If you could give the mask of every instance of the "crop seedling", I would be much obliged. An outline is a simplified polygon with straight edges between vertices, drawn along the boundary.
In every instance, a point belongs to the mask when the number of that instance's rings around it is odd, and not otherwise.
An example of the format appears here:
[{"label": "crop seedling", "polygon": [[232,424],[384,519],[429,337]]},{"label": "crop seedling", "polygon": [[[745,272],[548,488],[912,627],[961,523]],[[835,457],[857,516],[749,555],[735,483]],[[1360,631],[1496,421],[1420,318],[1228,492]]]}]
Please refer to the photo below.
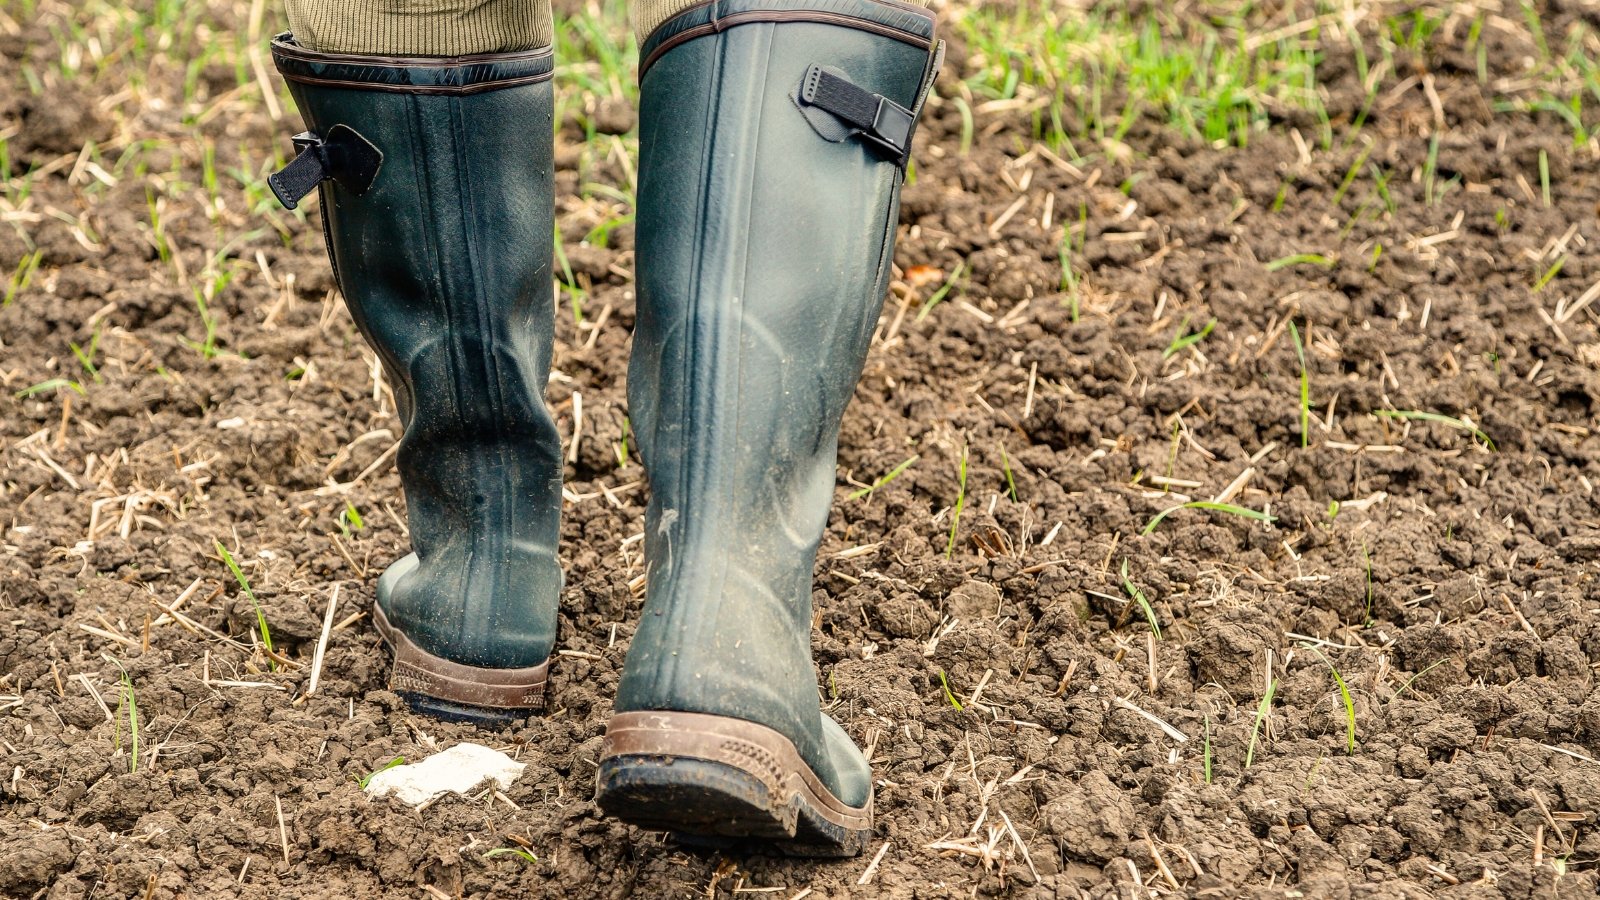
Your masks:
[{"label": "crop seedling", "polygon": [[356,780],[359,788],[365,790],[368,786],[373,777],[380,773],[404,764],[405,760],[405,756],[396,756],[388,762],[364,776]]},{"label": "crop seedling", "polygon": [[1347,171],[1331,200],[1331,204],[1337,208],[1341,200],[1357,178],[1362,166],[1367,160],[1376,145],[1375,143],[1368,143],[1360,153]]},{"label": "crop seedling", "polygon": [[1539,175],[1543,205],[1547,208],[1552,205],[1550,182],[1550,171],[1547,151],[1542,148],[1539,152]]},{"label": "crop seedling", "polygon": [[0,308],[8,307],[22,291],[27,288],[43,256],[43,250],[35,250],[34,252],[24,255],[10,277],[4,297],[0,304]]},{"label": "crop seedling", "polygon": [[1325,268],[1330,268],[1335,265],[1335,261],[1326,256],[1310,253],[1300,253],[1272,260],[1265,264],[1266,271],[1273,272],[1289,267],[1305,264],[1316,265]]},{"label": "crop seedling", "polygon": [[626,467],[629,459],[629,437],[631,430],[631,424],[629,419],[624,416],[623,425],[623,430],[620,441],[614,446],[619,470]]},{"label": "crop seedling", "polygon": [[1268,685],[1261,698],[1257,708],[1253,722],[1244,765],[1246,769],[1251,767],[1260,732],[1268,717],[1278,684],[1278,679],[1269,675]]},{"label": "crop seedling", "polygon": [[1155,612],[1142,590],[1130,580],[1128,559],[1122,561],[1121,568],[1122,586],[1132,599],[1138,603],[1146,618],[1155,636],[1159,640],[1164,639]]},{"label": "crop seedling", "polygon": [[505,855],[513,855],[531,864],[536,864],[538,860],[537,856],[527,849],[520,847],[502,847],[487,851],[482,855],[486,860]]},{"label": "crop seedling", "polygon": [[[121,662],[110,656],[104,656],[117,667],[120,673],[120,682],[123,689],[124,705],[126,710],[130,737],[130,753],[129,774],[137,773],[140,750],[140,720],[136,694],[129,674]],[[120,728],[117,729],[116,745],[120,750]]]},{"label": "crop seedling", "polygon": [[242,590],[251,602],[255,612],[262,643],[268,655],[269,668],[276,671],[277,665],[271,656],[274,650],[269,627],[263,608],[254,594],[249,582],[232,555],[220,541],[214,541],[215,548],[221,556],[227,567],[236,579]]},{"label": "crop seedling", "polygon": [[1426,421],[1444,424],[1470,433],[1490,451],[1496,451],[1496,446],[1486,433],[1462,419],[1432,412],[1411,410],[1375,410],[1374,414],[1381,417],[1405,420]]},{"label": "crop seedling", "polygon": [[1346,722],[1346,749],[1347,755],[1353,755],[1356,747],[1356,719],[1352,697],[1345,681],[1329,659],[1316,647],[1309,645],[1301,645],[1311,651],[1328,666],[1338,688],[1345,714]]},{"label": "crop seedling", "polygon": [[1276,521],[1276,518],[1266,513],[1230,504],[1211,501],[1191,501],[1159,511],[1140,532],[1141,536],[1146,536],[1153,532],[1166,517],[1177,511],[1185,509],[1197,509],[1221,512],[1270,524]]},{"label": "crop seedling", "polygon": [[952,272],[942,285],[925,302],[919,310],[915,321],[920,322],[930,313],[932,309],[946,298],[966,269],[966,263],[964,259]]},{"label": "crop seedling", "polygon": [[352,536],[352,532],[361,530],[364,526],[364,521],[356,507],[351,502],[347,501],[344,509],[340,512],[338,522],[341,531],[344,537],[348,538]]},{"label": "crop seedling", "polygon": [[951,690],[945,672],[941,669],[938,673],[944,695],[949,704],[958,711],[964,710],[963,706],[956,698]]},{"label": "crop seedling", "polygon": [[914,455],[897,465],[887,473],[881,476],[870,485],[853,492],[849,497],[850,501],[872,496],[874,492],[892,481],[920,459],[920,455]]},{"label": "crop seedling", "polygon": [[15,393],[14,398],[19,399],[26,399],[42,393],[63,388],[70,388],[82,396],[86,396],[86,391],[78,382],[63,378],[53,378],[36,384]]},{"label": "crop seedling", "polygon": [[1165,476],[1169,482],[1162,486],[1163,493],[1170,492],[1170,480],[1173,476],[1175,469],[1176,458],[1179,452],[1182,429],[1182,424],[1177,416],[1173,416],[1171,423],[1169,449]]},{"label": "crop seedling", "polygon": [[1063,236],[1059,249],[1059,260],[1062,273],[1061,290],[1068,295],[1071,322],[1079,321],[1081,303],[1079,293],[1079,284],[1078,277],[1071,261],[1072,249],[1072,237],[1069,229]]},{"label": "crop seedling", "polygon": [[569,296],[574,323],[580,326],[584,320],[583,308],[584,292],[577,284],[564,249],[559,225],[554,232],[554,253],[562,275],[560,283],[562,288]]},{"label": "crop seedling", "polygon": [[1365,627],[1371,627],[1373,620],[1372,613],[1374,594],[1371,556],[1366,543],[1362,542],[1362,550],[1365,567]]},{"label": "crop seedling", "polygon": [[1310,426],[1310,398],[1308,369],[1303,344],[1298,329],[1291,319],[1288,325],[1299,366],[1299,380],[1300,396],[1299,401],[1301,442],[1302,448],[1308,447]]},{"label": "crop seedling", "polygon": [[1204,718],[1203,747],[1203,775],[1205,784],[1211,784],[1213,777],[1212,759],[1211,724],[1208,713]]},{"label": "crop seedling", "polygon": [[955,546],[959,521],[964,505],[967,480],[967,466],[968,458],[967,449],[964,445],[958,469],[958,479],[959,485],[957,501],[954,507],[948,541],[946,555],[947,559],[952,558]]},{"label": "crop seedling", "polygon": [[1002,442],[999,446],[1003,470],[1006,480],[1010,497],[1014,501],[1018,501],[1018,495],[1014,479],[1013,474],[1005,448]]},{"label": "crop seedling", "polygon": [[1411,677],[1396,691],[1394,696],[1390,702],[1399,699],[1400,695],[1410,688],[1413,683],[1434,669],[1448,661],[1448,657],[1439,660],[1431,664]]},{"label": "crop seedling", "polygon": [[82,347],[75,342],[69,342],[69,347],[83,369],[90,375],[93,382],[100,383],[102,379],[94,360],[97,353],[101,335],[101,331],[97,328],[92,335],[87,348]]},{"label": "crop seedling", "polygon": [[1423,179],[1426,206],[1434,206],[1438,198],[1435,192],[1435,182],[1437,171],[1440,135],[1436,133],[1430,139],[1428,152],[1424,162]]},{"label": "crop seedling", "polygon": [[1167,348],[1163,351],[1162,358],[1166,359],[1203,340],[1213,331],[1217,320],[1213,316],[1200,331],[1192,333],[1187,333],[1190,320],[1186,315],[1177,332]]},{"label": "crop seedling", "polygon": [[1553,279],[1558,275],[1565,265],[1567,261],[1567,255],[1562,255],[1552,264],[1534,284],[1531,292],[1536,294],[1542,291],[1549,283]]},{"label": "crop seedling", "polygon": [[1374,187],[1386,210],[1391,216],[1395,214],[1398,207],[1389,188],[1389,174],[1383,169],[1375,164],[1369,164],[1368,169],[1373,179]]},{"label": "crop seedling", "polygon": [[1076,247],[1074,247],[1073,228],[1065,228],[1058,252],[1062,272],[1061,289],[1067,295],[1070,308],[1070,320],[1075,323],[1079,321],[1081,312],[1080,279],[1071,261],[1074,252],[1081,253],[1087,239],[1087,203],[1080,203]]}]

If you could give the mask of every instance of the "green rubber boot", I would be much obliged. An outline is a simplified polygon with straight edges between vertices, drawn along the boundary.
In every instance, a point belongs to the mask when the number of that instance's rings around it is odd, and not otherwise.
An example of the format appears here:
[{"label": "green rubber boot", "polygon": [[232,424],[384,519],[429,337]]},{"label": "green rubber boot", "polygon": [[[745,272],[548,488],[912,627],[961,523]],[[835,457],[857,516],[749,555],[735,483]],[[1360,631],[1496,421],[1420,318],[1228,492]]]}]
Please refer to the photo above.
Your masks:
[{"label": "green rubber boot", "polygon": [[309,130],[294,140],[301,154],[269,183],[289,208],[320,185],[323,226],[336,278],[358,328],[382,361],[405,425],[397,457],[415,552],[393,564],[378,581],[374,621],[396,656],[390,683],[415,709],[441,717],[491,723],[520,718],[542,706],[563,578],[557,559],[562,472],[559,436],[543,399],[552,353],[552,57],[550,49],[463,57],[401,58],[313,52],[283,34],[272,43],[273,60],[288,82]]},{"label": "green rubber boot", "polygon": [[652,491],[646,519],[647,599],[625,666],[599,765],[597,802],[604,811],[635,824],[691,837],[771,839],[789,853],[837,856],[859,854],[871,831],[872,784],[868,763],[840,726],[821,712],[810,643],[814,557],[832,504],[840,418],[859,378],[889,279],[903,170],[915,122],[941,56],[927,11],[879,0],[717,0],[680,13],[657,28],[641,47],[641,127],[637,234],[638,310],[629,380],[630,415]]}]

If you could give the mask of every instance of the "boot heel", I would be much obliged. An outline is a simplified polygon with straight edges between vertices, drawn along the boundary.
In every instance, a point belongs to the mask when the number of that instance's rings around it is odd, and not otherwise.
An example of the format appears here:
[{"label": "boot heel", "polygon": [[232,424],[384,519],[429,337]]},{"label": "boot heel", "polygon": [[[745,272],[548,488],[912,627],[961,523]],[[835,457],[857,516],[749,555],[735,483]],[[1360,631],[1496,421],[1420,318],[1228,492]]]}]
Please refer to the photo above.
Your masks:
[{"label": "boot heel", "polygon": [[596,801],[603,811],[644,829],[672,832],[689,844],[720,846],[728,839],[758,839],[789,855],[820,857],[858,856],[871,834],[871,799],[861,808],[850,807],[832,794],[803,761],[791,742],[774,730],[744,720],[701,714],[669,712],[633,712],[614,715],[607,729],[599,767]]},{"label": "boot heel", "polygon": [[373,604],[374,625],[395,656],[388,685],[416,712],[443,720],[495,727],[517,723],[542,710],[545,705],[545,690],[548,678],[548,660],[538,666],[516,669],[492,669],[467,666],[437,657],[422,650],[389,621],[380,604]]}]

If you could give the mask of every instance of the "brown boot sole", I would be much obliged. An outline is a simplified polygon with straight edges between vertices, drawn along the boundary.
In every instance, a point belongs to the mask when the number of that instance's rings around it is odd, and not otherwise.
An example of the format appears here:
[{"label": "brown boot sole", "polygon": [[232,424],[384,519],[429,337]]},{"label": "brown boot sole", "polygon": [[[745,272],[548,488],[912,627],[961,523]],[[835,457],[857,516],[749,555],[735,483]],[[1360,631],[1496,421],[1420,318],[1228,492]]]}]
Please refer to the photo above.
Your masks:
[{"label": "brown boot sole", "polygon": [[414,710],[441,719],[495,725],[523,719],[544,708],[549,660],[532,667],[505,669],[473,667],[453,662],[424,651],[390,623],[380,605],[373,604],[374,622],[380,634],[393,651],[394,661],[389,682],[390,689],[401,695]]},{"label": "brown boot sole", "polygon": [[840,857],[860,854],[872,831],[872,800],[857,809],[843,802],[825,787],[789,740],[773,729],[739,719],[704,714],[648,711],[617,714],[610,720],[601,750],[596,801],[603,811],[644,829],[672,832],[692,843],[706,843],[705,839],[754,839],[773,842],[774,848],[791,855]]}]

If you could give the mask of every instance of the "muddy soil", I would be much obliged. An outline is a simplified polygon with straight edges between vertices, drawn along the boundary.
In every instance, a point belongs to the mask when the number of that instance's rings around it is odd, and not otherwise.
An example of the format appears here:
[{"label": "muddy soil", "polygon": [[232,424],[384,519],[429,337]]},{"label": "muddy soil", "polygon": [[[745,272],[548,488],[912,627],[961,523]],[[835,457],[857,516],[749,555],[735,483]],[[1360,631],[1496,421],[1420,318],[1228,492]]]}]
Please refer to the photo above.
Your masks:
[{"label": "muddy soil", "polygon": [[[252,209],[233,181],[208,198],[195,141],[161,145],[143,171],[102,179],[79,150],[183,133],[180,102],[131,102],[116,77],[89,91],[59,82],[49,29],[27,22],[0,41],[6,67],[28,61],[53,79],[47,104],[4,82],[0,106],[14,164],[43,166],[29,199],[0,222],[0,271],[39,248],[37,273],[0,319],[0,897],[340,897],[1037,896],[1592,897],[1600,888],[1600,509],[1600,309],[1596,165],[1554,117],[1495,112],[1468,59],[1417,60],[1428,79],[1382,93],[1358,141],[1342,140],[1365,95],[1339,46],[1323,68],[1337,145],[1307,153],[1316,125],[1288,111],[1241,150],[1186,141],[1151,115],[1125,136],[1125,161],[1067,164],[1035,143],[1031,110],[976,106],[976,141],[963,156],[956,103],[932,104],[904,201],[897,281],[841,439],[838,497],[816,573],[818,684],[832,712],[871,754],[877,780],[877,833],[864,858],[826,863],[688,849],[598,816],[590,796],[601,734],[639,608],[642,470],[622,448],[633,263],[631,225],[614,228],[604,247],[581,244],[610,201],[577,196],[585,183],[627,184],[618,156],[584,150],[579,108],[559,137],[559,223],[586,315],[577,325],[565,293],[550,398],[569,446],[581,393],[582,429],[566,487],[563,617],[548,714],[496,733],[414,717],[386,687],[387,659],[367,617],[376,573],[405,551],[404,503],[388,451],[399,424],[330,278],[315,220]],[[420,812],[364,798],[355,782],[398,755],[414,759],[464,739],[502,747],[529,765],[507,797],[443,800]],[[284,144],[296,126],[228,96],[234,72],[201,70],[198,96],[219,162]],[[280,664],[250,648],[255,612],[213,547],[219,539],[236,553],[272,628]],[[215,354],[193,297],[222,241],[234,278],[210,297]],[[1368,138],[1371,160],[1390,173],[1391,212],[1369,181],[1339,189]],[[1144,533],[1158,511],[1220,496],[1275,522],[1186,508]],[[306,692],[321,619],[338,595],[319,691]],[[1083,222],[1074,253],[1077,291],[1063,292],[1058,247]],[[1512,76],[1530,49],[1503,34],[1495,76]],[[1419,410],[1468,420],[1482,432],[1377,414]],[[154,226],[147,187],[185,181]],[[1295,335],[1304,341],[1311,410],[1302,420]],[[140,719],[137,767],[132,756],[124,666]],[[965,54],[956,46],[941,90],[955,97]],[[931,294],[965,262],[955,289],[922,315]],[[912,456],[917,460],[869,496],[852,496]],[[1173,340],[1215,321],[1207,337],[1169,353]],[[1550,165],[1550,204],[1540,196],[1539,155]],[[1421,176],[1437,130],[1437,181]],[[487,850],[526,846],[534,860]]]}]

